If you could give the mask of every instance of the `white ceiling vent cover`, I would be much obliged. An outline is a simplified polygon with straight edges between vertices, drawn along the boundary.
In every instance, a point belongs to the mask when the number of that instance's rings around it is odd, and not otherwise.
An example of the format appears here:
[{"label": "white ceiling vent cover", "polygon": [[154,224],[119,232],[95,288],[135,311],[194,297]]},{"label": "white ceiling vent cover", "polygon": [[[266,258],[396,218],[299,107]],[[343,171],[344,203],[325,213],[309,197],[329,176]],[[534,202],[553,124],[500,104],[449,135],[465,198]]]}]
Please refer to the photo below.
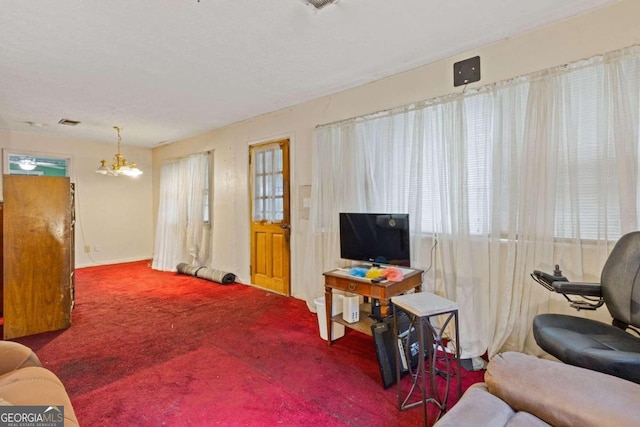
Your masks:
[{"label": "white ceiling vent cover", "polygon": [[304,3],[309,4],[313,6],[317,9],[320,9],[332,3],[336,2],[336,0],[302,0]]}]

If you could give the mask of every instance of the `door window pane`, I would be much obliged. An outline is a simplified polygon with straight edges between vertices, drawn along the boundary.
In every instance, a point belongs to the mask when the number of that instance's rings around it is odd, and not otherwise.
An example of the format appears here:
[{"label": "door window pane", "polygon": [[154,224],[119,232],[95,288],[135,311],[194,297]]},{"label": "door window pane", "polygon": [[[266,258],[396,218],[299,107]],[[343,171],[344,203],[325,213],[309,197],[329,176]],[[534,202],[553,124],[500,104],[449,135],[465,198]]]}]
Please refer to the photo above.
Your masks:
[{"label": "door window pane", "polygon": [[279,144],[272,144],[262,147],[257,147],[252,150],[253,180],[253,221],[279,222],[284,220],[284,206],[283,199],[284,195],[283,172],[283,153]]}]

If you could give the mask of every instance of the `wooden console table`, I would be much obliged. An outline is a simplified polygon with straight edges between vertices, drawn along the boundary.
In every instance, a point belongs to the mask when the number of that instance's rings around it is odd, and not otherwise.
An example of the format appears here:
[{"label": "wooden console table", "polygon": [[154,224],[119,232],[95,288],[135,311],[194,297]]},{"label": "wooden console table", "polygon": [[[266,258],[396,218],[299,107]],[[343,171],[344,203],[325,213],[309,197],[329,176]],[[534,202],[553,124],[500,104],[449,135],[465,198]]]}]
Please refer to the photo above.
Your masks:
[{"label": "wooden console table", "polygon": [[352,324],[341,321],[341,315],[332,316],[332,293],[334,289],[351,293],[379,300],[381,318],[389,315],[389,306],[391,298],[413,289],[417,292],[421,292],[423,270],[400,267],[404,276],[402,281],[397,282],[387,281],[375,283],[368,279],[349,275],[346,269],[338,269],[323,273],[325,280],[325,303],[327,327],[327,342],[330,347],[332,343],[332,323],[336,321],[350,328],[371,334],[370,327],[372,321],[361,315],[360,321]]}]

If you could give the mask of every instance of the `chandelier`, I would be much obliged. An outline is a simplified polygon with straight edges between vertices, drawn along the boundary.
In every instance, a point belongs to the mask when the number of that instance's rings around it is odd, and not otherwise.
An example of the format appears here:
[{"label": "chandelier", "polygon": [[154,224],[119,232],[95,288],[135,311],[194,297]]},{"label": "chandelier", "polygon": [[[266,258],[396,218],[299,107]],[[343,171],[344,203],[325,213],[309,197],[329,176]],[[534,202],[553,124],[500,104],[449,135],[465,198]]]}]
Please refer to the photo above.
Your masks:
[{"label": "chandelier", "polygon": [[135,162],[129,163],[127,161],[120,152],[120,145],[121,139],[120,132],[122,128],[118,126],[114,126],[117,132],[118,137],[117,142],[117,152],[112,164],[109,167],[106,160],[101,160],[101,166],[96,171],[96,172],[104,175],[117,176],[123,175],[132,177],[136,177],[144,173],[139,169],[137,167]]}]

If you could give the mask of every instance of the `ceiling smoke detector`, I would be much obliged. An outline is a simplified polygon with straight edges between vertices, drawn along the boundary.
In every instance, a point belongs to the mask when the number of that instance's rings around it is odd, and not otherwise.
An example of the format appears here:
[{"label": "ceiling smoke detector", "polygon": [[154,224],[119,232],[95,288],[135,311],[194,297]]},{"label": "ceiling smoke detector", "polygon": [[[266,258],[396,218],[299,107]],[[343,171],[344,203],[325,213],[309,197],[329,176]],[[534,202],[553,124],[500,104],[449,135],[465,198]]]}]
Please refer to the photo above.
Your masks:
[{"label": "ceiling smoke detector", "polygon": [[80,124],[80,121],[78,121],[67,119],[61,119],[58,123],[62,125],[73,126]]},{"label": "ceiling smoke detector", "polygon": [[320,9],[332,3],[336,2],[336,0],[302,0],[304,3],[309,4],[313,6],[317,9]]}]

